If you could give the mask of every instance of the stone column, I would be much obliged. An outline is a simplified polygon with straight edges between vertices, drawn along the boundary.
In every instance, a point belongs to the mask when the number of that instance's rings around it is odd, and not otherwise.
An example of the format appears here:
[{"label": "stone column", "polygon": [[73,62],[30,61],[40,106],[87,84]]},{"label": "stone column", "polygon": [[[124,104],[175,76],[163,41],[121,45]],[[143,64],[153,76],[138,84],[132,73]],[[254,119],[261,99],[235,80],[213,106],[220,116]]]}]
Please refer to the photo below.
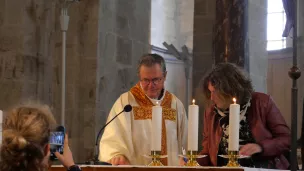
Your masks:
[{"label": "stone column", "polygon": [[[268,53],[266,49],[267,47],[267,1],[248,0],[248,44],[247,43],[248,48],[244,47],[248,56],[247,62],[244,67],[249,72],[255,91],[267,93],[267,83],[268,61]],[[248,65],[248,68],[245,67]]]},{"label": "stone column", "polygon": [[66,122],[71,134],[73,154],[75,153],[76,158],[78,162],[83,162],[93,157],[95,140],[95,129],[98,125],[95,123],[96,111],[96,104],[97,98],[96,94],[97,80],[98,40],[99,6],[101,5],[99,0],[91,0],[89,1],[82,1],[72,4],[69,10],[70,18],[69,29],[67,33],[67,60],[66,64],[67,80],[66,79],[67,87],[66,93],[67,91],[66,111],[67,117]]},{"label": "stone column", "polygon": [[247,50],[248,44],[247,37],[248,29],[247,16],[248,0],[233,0],[235,1],[227,0],[216,0],[216,21],[214,31],[214,41],[213,39],[214,47],[215,63],[228,62],[234,63],[238,65],[247,69],[248,71],[248,48]]},{"label": "stone column", "polygon": [[211,69],[214,63],[214,58],[212,54],[212,40],[213,26],[215,22],[215,0],[195,0],[194,18],[193,53],[193,87],[192,85],[193,90],[192,92],[197,104],[199,105],[199,135],[199,150],[203,149],[201,145],[202,138],[203,122],[204,122],[203,118],[204,114],[204,104],[202,96],[202,84],[201,84],[205,74]]},{"label": "stone column", "polygon": [[266,80],[267,76],[267,64],[266,37],[267,23],[266,25],[267,17],[267,1],[241,0],[216,0],[216,21],[214,29],[214,36],[213,40],[214,48],[215,63],[228,62],[234,63],[243,68],[249,73],[256,91],[267,92]]},{"label": "stone column", "polygon": [[151,0],[115,0],[100,0],[98,26],[98,40],[97,53],[98,57],[97,64],[97,81],[96,94],[97,98],[96,105],[96,114],[93,122],[96,124],[95,130],[95,134],[97,134],[99,130],[106,122],[109,113],[113,105],[119,96],[123,93],[129,91],[130,88],[136,84],[138,80],[137,73],[137,67],[139,58],[144,54],[150,52],[150,30]]}]

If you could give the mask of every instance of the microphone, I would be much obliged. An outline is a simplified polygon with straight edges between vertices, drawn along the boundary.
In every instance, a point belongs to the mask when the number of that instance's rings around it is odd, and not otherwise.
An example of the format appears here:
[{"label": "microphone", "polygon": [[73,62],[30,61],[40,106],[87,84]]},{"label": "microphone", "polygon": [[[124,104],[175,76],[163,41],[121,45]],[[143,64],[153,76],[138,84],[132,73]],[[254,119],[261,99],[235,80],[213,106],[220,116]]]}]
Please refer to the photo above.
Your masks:
[{"label": "microphone", "polygon": [[102,129],[103,131],[108,124],[109,124],[117,117],[122,113],[125,112],[130,112],[132,110],[132,106],[129,104],[125,106],[123,110],[124,111],[122,111],[119,113],[108,122],[101,128],[97,136],[97,137],[96,141],[95,146],[97,146],[99,141],[98,142]]},{"label": "microphone", "polygon": [[[97,152],[97,153],[94,158],[93,161],[94,165],[98,164],[105,165],[111,165],[111,164],[104,162],[100,162],[98,159],[99,153],[98,144],[102,130],[104,130],[107,126],[108,125],[116,118],[121,114],[124,112],[128,112],[132,111],[132,106],[129,104],[127,104],[121,112],[116,115],[108,122],[100,129],[97,135],[95,146],[95,148]],[[92,163],[89,161],[85,163],[90,164]]]}]

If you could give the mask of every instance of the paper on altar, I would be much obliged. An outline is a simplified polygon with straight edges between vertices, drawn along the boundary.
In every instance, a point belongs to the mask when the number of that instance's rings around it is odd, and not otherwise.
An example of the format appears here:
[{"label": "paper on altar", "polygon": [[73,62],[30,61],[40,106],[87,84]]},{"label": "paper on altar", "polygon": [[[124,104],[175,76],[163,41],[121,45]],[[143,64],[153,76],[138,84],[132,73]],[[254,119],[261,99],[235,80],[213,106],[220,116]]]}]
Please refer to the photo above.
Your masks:
[{"label": "paper on altar", "polygon": [[277,169],[271,169],[257,168],[252,168],[244,167],[244,171],[280,171]]}]

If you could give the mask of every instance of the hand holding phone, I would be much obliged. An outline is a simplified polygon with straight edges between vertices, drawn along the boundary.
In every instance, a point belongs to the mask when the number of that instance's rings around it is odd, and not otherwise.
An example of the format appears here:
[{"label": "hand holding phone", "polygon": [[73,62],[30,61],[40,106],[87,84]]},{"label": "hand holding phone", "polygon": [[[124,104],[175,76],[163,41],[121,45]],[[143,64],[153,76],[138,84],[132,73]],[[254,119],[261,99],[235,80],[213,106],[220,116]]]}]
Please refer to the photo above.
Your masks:
[{"label": "hand holding phone", "polygon": [[54,153],[57,151],[58,152],[62,154],[63,154],[64,148],[65,131],[65,128],[62,126],[58,126],[55,131],[51,132],[50,139],[50,144],[51,152],[50,159],[53,161],[57,159]]},{"label": "hand holding phone", "polygon": [[67,168],[68,168],[73,165],[75,165],[73,158],[72,153],[69,147],[68,142],[68,136],[66,133],[65,135],[63,149],[63,154],[62,154],[58,152],[53,153],[55,154],[55,155],[62,164]]}]

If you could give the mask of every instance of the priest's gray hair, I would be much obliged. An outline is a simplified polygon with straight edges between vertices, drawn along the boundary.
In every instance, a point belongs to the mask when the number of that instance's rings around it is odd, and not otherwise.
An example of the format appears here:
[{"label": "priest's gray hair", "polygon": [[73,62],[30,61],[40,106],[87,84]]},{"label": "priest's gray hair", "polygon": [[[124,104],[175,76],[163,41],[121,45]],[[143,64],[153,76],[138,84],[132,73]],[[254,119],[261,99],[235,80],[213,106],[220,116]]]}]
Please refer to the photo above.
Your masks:
[{"label": "priest's gray hair", "polygon": [[144,54],[140,59],[137,69],[138,74],[139,74],[140,68],[140,67],[144,65],[144,66],[148,66],[148,67],[152,66],[156,64],[159,64],[161,67],[163,74],[167,73],[166,72],[166,66],[165,61],[163,57],[157,54]]}]

